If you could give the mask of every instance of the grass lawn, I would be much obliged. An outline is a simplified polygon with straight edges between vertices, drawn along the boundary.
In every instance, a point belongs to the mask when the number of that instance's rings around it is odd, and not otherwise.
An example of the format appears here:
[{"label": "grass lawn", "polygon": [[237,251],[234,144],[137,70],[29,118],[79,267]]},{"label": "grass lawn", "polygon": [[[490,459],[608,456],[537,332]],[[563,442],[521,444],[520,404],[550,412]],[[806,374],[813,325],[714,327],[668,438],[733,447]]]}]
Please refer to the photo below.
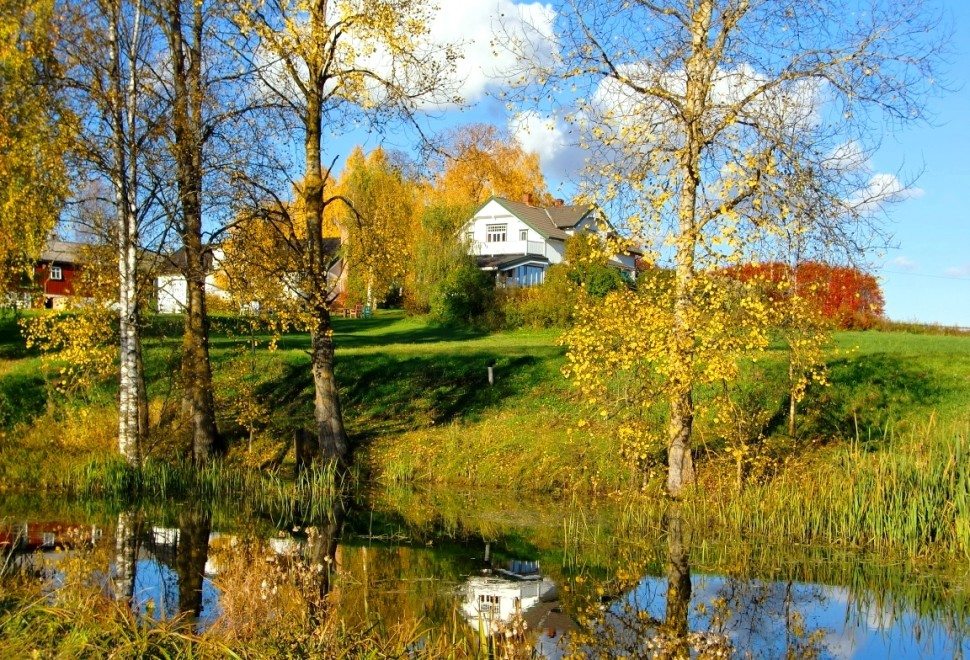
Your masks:
[{"label": "grass lawn", "polygon": [[[336,319],[337,371],[346,421],[363,461],[379,479],[389,482],[434,481],[545,491],[577,488],[612,491],[640,485],[643,478],[618,457],[610,426],[600,423],[580,432],[577,423],[585,414],[560,372],[564,359],[556,330],[521,330],[493,333],[435,326],[395,311],[380,312],[371,319]],[[958,421],[970,406],[970,337],[873,332],[845,332],[836,334],[837,351],[831,359],[830,387],[814,389],[804,403],[800,435],[817,443],[842,438],[882,438],[889,428],[904,428],[933,417]],[[231,441],[231,457],[256,464],[280,452],[296,427],[309,425],[313,415],[308,335],[286,334],[270,351],[267,336],[251,337],[236,320],[216,317],[213,324],[212,352],[221,428]],[[12,321],[0,322],[0,428],[6,433],[0,459],[8,481],[46,482],[41,466],[26,469],[32,451],[77,458],[79,452],[110,452],[113,432],[111,383],[86,401],[48,409],[40,359],[26,351]],[[178,373],[180,317],[156,317],[146,332],[146,367],[154,410],[178,405],[173,375]],[[759,365],[756,377],[765,406],[778,410],[772,431],[780,434],[786,404],[781,353]],[[254,445],[238,420],[251,400],[259,402]],[[698,429],[707,448],[717,451],[716,429]],[[154,440],[157,450],[172,449],[171,437]],[[494,367],[495,385],[488,386],[487,366]]]}]

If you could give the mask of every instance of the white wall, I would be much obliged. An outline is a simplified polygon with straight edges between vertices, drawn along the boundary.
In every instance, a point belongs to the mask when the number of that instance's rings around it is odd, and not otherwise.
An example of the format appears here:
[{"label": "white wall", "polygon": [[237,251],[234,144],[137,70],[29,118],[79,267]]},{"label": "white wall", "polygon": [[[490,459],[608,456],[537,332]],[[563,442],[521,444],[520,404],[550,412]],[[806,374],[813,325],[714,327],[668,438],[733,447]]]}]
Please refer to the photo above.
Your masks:
[{"label": "white wall", "polygon": [[[184,313],[187,302],[187,286],[185,278],[181,275],[162,275],[157,278],[158,309],[159,313]],[[208,274],[206,278],[205,288],[206,294],[228,300],[229,293],[216,284],[215,274]]]},{"label": "white wall", "polygon": [[[561,243],[561,241],[549,241],[525,223],[510,213],[502,206],[493,200],[480,210],[462,229],[461,237],[466,240],[470,231],[471,235],[470,253],[477,255],[492,255],[541,254],[549,259],[551,263],[557,263],[562,260],[562,248],[555,249],[551,243]],[[501,243],[487,241],[487,227],[491,224],[507,224],[506,241]],[[526,233],[526,241],[520,240],[520,233],[523,229]],[[540,251],[536,251],[537,243],[543,243],[545,247]],[[531,251],[528,242],[533,242]]]},{"label": "white wall", "polygon": [[187,298],[187,290],[185,278],[180,275],[162,275],[157,278],[158,308],[159,313],[180,313],[184,312]]}]

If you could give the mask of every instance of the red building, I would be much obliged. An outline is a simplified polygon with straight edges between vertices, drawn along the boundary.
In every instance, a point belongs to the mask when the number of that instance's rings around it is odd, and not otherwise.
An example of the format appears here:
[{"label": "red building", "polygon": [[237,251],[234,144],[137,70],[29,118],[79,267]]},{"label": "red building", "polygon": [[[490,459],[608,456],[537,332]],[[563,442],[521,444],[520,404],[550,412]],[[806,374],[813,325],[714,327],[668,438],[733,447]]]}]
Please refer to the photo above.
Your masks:
[{"label": "red building", "polygon": [[72,283],[81,269],[80,256],[81,243],[51,240],[47,245],[35,267],[32,293],[36,293],[34,305],[57,309],[63,306],[65,299],[73,294]]}]

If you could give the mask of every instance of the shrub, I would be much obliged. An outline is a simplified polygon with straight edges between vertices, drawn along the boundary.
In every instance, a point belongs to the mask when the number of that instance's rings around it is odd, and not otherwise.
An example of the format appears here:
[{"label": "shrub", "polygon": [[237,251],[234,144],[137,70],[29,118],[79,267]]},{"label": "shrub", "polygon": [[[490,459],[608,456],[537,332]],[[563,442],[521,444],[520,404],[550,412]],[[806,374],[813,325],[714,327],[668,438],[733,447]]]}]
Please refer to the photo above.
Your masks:
[{"label": "shrub", "polygon": [[491,275],[480,270],[471,258],[467,258],[456,267],[448,271],[435,291],[431,300],[431,317],[438,322],[449,324],[479,325],[484,323],[486,314],[493,306],[495,295],[494,279]]},{"label": "shrub", "polygon": [[495,306],[503,327],[510,328],[527,327],[534,328],[567,327],[572,323],[574,310],[578,300],[579,293],[570,276],[569,268],[561,264],[551,266],[547,271],[545,283],[537,287],[500,289],[496,291]]}]

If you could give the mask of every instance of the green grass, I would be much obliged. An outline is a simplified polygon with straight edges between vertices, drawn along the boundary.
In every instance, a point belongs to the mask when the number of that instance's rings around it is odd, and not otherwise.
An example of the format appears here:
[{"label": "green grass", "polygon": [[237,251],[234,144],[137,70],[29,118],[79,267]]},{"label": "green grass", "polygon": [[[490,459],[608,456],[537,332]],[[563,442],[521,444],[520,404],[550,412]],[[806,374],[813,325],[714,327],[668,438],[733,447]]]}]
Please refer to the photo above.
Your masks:
[{"label": "green grass", "polygon": [[[801,407],[798,442],[784,438],[785,393],[783,356],[779,352],[749,368],[748,382],[758,405],[774,413],[767,429],[774,469],[735,498],[732,464],[721,456],[717,429],[698,424],[702,483],[719,497],[719,520],[747,533],[786,528],[790,535],[863,545],[888,543],[966,552],[965,472],[947,467],[954,456],[965,457],[970,396],[970,337],[904,332],[837,332],[838,351],[830,359],[830,387],[812,389]],[[437,326],[394,312],[382,312],[370,319],[336,319],[337,373],[347,425],[367,475],[387,485],[431,483],[542,492],[627,493],[644,485],[645,478],[619,457],[613,433],[605,422],[581,432],[576,423],[586,414],[560,372],[564,359],[555,330],[522,330],[493,333]],[[254,351],[247,348],[252,338],[237,319],[215,320],[212,350],[221,428],[230,440],[229,464],[257,466],[286,450],[295,428],[311,426],[313,390],[307,353],[309,336],[285,335],[271,352],[265,334]],[[0,365],[0,393],[20,397],[0,423],[7,436],[0,450],[0,486],[57,486],[49,471],[61,474],[110,452],[114,425],[109,403],[91,407],[83,419],[46,406],[38,358],[6,345]],[[174,400],[171,375],[177,373],[180,318],[160,317],[151,320],[146,345],[146,364],[153,401]],[[247,383],[264,407],[251,451],[246,431],[236,421],[240,383]],[[155,453],[178,453],[177,442],[168,437],[156,440]],[[71,438],[101,427],[100,440],[71,444]],[[111,402],[113,389],[109,382],[94,400]],[[8,344],[18,341],[8,322],[0,336]],[[495,385],[487,383],[487,366],[494,367]],[[784,511],[802,510],[786,523]],[[880,528],[886,520],[899,528]],[[802,482],[824,489],[800,488]],[[648,491],[657,485],[647,476]]]}]

